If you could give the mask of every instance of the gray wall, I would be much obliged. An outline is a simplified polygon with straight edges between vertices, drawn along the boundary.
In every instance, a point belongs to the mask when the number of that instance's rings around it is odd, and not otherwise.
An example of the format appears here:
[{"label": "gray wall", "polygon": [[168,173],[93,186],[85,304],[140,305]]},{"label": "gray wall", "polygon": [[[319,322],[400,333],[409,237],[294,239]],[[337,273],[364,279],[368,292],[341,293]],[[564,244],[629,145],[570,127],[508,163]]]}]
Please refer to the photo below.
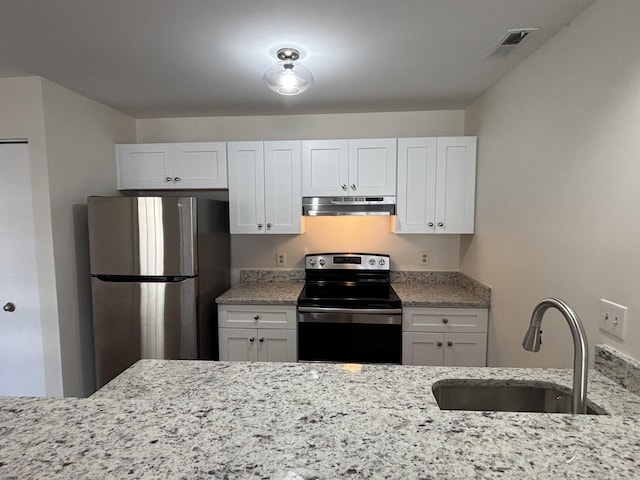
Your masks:
[{"label": "gray wall", "polygon": [[[543,344],[540,354],[526,353],[520,346],[533,306],[545,296],[560,296],[576,309],[586,327],[591,349],[597,343],[604,343],[640,359],[640,296],[637,289],[640,267],[640,65],[640,3],[636,0],[599,0],[467,109],[467,134],[479,135],[478,160],[476,234],[461,243],[461,271],[493,286],[489,344],[489,365],[571,367],[572,341],[566,322],[553,313],[543,321]],[[620,342],[598,330],[601,297],[629,307],[626,341]]]}]

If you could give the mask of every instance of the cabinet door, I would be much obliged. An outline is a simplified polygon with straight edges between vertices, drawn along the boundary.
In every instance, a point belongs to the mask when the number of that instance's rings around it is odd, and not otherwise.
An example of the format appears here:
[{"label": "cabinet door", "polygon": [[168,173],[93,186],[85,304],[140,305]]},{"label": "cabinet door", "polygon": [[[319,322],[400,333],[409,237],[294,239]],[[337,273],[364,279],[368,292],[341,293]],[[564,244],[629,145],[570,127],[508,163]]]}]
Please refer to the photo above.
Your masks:
[{"label": "cabinet door", "polygon": [[411,332],[403,332],[402,337],[402,365],[418,365],[443,366],[443,334],[437,333]]},{"label": "cabinet door", "polygon": [[264,188],[264,158],[262,142],[230,142],[228,146],[228,165],[230,228],[231,234],[248,233],[265,233]]},{"label": "cabinet door", "polygon": [[297,339],[295,330],[286,330],[258,329],[258,355],[257,357],[259,361],[276,362],[297,362]]},{"label": "cabinet door", "polygon": [[258,329],[241,329],[219,328],[219,353],[221,361],[256,361],[258,357],[257,337]]},{"label": "cabinet door", "polygon": [[375,139],[349,140],[349,195],[396,195],[396,175],[397,139]]},{"label": "cabinet door", "polygon": [[302,142],[302,196],[326,196],[349,195],[348,188],[349,175],[348,160],[348,140],[319,140]]},{"label": "cabinet door", "polygon": [[173,164],[173,178],[176,187],[184,189],[217,188],[227,188],[227,170],[226,143],[220,142],[207,142],[205,143],[188,143],[174,144],[172,160]]},{"label": "cabinet door", "polygon": [[434,233],[435,231],[437,142],[436,138],[406,138],[398,140],[398,173],[397,178],[396,233]]},{"label": "cabinet door", "polygon": [[130,145],[116,145],[117,167],[117,186],[118,190],[137,189],[160,189],[175,188],[171,166],[171,153],[169,144],[134,144]]},{"label": "cabinet door", "polygon": [[487,341],[486,334],[466,333],[448,333],[444,335],[445,348],[444,351],[444,365],[449,366],[465,367],[486,366],[486,347]]},{"label": "cabinet door", "polygon": [[439,137],[437,141],[437,171],[436,194],[436,232],[456,234],[467,233],[474,233],[475,196],[476,166],[476,137]]},{"label": "cabinet door", "polygon": [[265,142],[264,146],[265,164],[265,227],[267,233],[293,234],[301,233],[301,218],[302,214],[301,193],[301,163],[300,142],[294,141],[284,142]]}]

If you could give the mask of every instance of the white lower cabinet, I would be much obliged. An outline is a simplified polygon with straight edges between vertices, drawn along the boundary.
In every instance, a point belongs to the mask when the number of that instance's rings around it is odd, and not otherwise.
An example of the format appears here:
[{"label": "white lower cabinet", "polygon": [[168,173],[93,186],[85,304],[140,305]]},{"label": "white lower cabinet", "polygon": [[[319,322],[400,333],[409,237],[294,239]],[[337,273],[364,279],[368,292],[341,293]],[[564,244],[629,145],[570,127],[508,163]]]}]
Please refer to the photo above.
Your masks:
[{"label": "white lower cabinet", "polygon": [[406,365],[457,366],[486,366],[486,355],[488,311],[484,309],[453,309],[445,308],[439,309],[404,307],[403,315],[402,363]]},{"label": "white lower cabinet", "polygon": [[254,361],[297,362],[296,306],[260,305],[219,305],[219,346],[220,360],[227,361]]}]

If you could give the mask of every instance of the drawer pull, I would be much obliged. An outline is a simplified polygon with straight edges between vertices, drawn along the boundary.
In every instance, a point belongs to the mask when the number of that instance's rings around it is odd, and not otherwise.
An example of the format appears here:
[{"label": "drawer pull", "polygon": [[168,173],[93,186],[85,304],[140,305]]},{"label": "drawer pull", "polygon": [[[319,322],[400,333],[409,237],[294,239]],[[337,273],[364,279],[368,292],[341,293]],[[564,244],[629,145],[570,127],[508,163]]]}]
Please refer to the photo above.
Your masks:
[{"label": "drawer pull", "polygon": [[444,344],[440,341],[438,341],[437,344],[438,347],[442,347],[443,345]]},{"label": "drawer pull", "polygon": [[453,346],[453,342],[452,341],[448,341],[447,344],[448,347],[452,347]]},{"label": "drawer pull", "polygon": [[446,317],[442,319],[442,323],[447,324],[449,322],[448,317],[447,319]]},{"label": "drawer pull", "polygon": [[253,320],[257,320],[256,321],[260,319],[260,316],[257,314],[255,314],[253,318],[255,319]]},{"label": "drawer pull", "polygon": [[256,340],[255,339],[253,336],[248,339],[250,343],[252,343]]}]

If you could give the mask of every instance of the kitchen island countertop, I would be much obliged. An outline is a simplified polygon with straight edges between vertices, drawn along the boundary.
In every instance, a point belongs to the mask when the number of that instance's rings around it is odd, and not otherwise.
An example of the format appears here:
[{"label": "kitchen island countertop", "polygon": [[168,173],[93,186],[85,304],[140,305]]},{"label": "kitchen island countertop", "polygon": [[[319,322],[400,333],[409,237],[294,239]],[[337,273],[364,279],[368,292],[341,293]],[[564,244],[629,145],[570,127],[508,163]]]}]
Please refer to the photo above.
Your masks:
[{"label": "kitchen island countertop", "polygon": [[141,478],[319,480],[352,479],[585,478],[637,478],[640,474],[640,399],[597,372],[590,371],[589,397],[612,415],[585,415],[440,411],[430,389],[439,380],[454,378],[537,380],[571,386],[570,370],[532,369],[421,367],[380,365],[346,366],[337,364],[217,362],[142,360],[88,399],[26,399],[0,398],[0,478]]}]

